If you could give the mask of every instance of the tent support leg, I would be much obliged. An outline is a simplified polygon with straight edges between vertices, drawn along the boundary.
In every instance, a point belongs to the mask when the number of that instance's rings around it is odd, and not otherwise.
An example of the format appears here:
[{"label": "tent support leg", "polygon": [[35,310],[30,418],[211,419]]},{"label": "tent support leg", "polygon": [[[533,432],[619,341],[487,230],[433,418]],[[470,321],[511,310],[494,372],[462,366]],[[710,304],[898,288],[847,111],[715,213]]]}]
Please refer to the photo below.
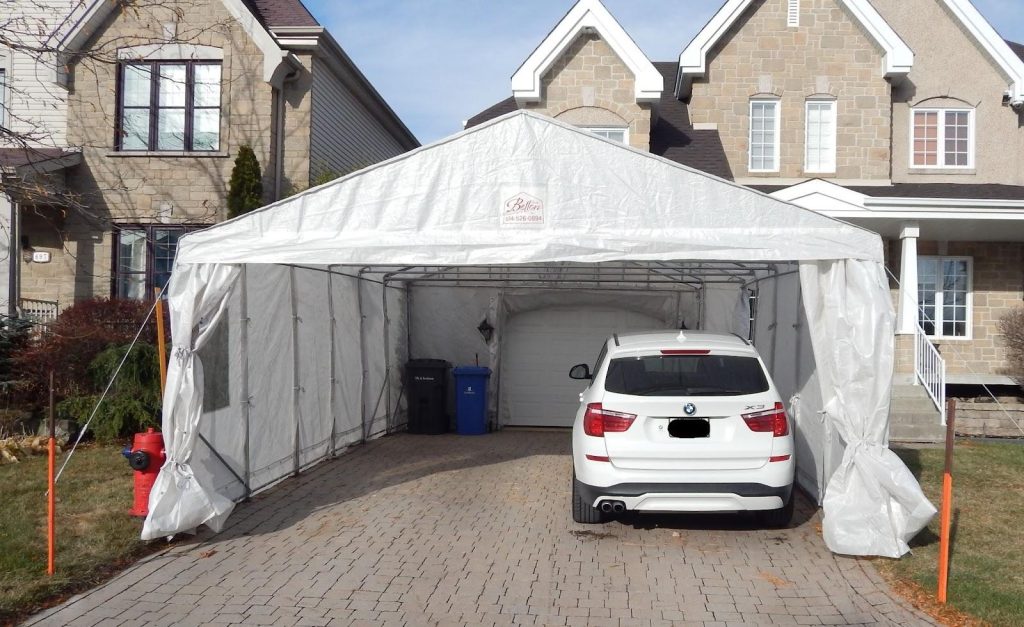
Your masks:
[{"label": "tent support leg", "polygon": [[243,483],[245,487],[245,500],[249,499],[251,495],[250,440],[250,422],[251,400],[248,375],[249,362],[248,351],[248,334],[249,320],[247,306],[247,266],[243,265],[241,269],[240,282],[240,349],[242,365],[241,376],[241,390],[243,421],[244,441],[243,466]]},{"label": "tent support leg", "polygon": [[359,339],[361,374],[360,381],[360,418],[362,435],[361,442],[365,443],[368,437],[368,430],[366,424],[367,396],[367,392],[366,388],[368,376],[368,371],[366,354],[364,321],[362,287],[362,274],[366,271],[365,267],[358,272],[358,280],[356,284],[357,300],[357,307],[359,315]]},{"label": "tent support leg", "polygon": [[331,421],[330,430],[330,444],[329,451],[332,458],[337,455],[336,438],[337,425],[336,398],[336,325],[333,292],[333,275],[330,271],[332,266],[328,265],[327,285],[328,297],[329,321],[330,362],[329,371],[329,412]]},{"label": "tent support leg", "polygon": [[295,267],[289,267],[289,284],[291,304],[292,332],[292,354],[293,358],[292,371],[293,393],[292,413],[293,425],[293,475],[298,475],[300,471],[300,451],[299,402],[300,398],[298,342],[298,326],[299,320],[297,308],[297,298],[295,284]]},{"label": "tent support leg", "polygon": [[388,311],[388,297],[387,292],[389,279],[385,278],[381,289],[382,299],[383,329],[384,380],[385,398],[385,431],[388,435],[392,431],[390,410],[391,406],[391,392],[390,379],[391,375],[390,354],[390,323]]}]

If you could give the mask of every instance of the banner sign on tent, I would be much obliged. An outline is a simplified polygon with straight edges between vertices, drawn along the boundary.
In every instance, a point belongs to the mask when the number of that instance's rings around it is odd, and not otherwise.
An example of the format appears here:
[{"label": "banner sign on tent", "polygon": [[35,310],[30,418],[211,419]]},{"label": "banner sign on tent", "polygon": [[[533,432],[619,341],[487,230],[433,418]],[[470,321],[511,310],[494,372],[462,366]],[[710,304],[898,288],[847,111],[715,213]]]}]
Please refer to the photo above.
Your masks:
[{"label": "banner sign on tent", "polygon": [[504,198],[500,212],[500,226],[541,226],[545,223],[544,214],[544,209],[546,194],[546,189],[538,186],[503,186],[501,198]]}]

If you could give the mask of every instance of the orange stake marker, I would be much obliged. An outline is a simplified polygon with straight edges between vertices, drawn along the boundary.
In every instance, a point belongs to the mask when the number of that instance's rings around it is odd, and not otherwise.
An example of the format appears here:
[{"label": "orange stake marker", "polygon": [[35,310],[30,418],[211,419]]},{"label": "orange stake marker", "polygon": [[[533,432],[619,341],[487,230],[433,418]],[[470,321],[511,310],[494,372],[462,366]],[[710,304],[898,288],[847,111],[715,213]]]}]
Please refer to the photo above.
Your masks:
[{"label": "orange stake marker", "polygon": [[160,376],[161,396],[164,394],[166,382],[167,370],[167,361],[165,341],[165,330],[163,308],[163,302],[160,296],[160,289],[154,287],[154,294],[157,299],[156,308],[156,314],[158,341],[158,349]]},{"label": "orange stake marker", "polygon": [[955,399],[949,399],[947,403],[947,429],[945,447],[945,464],[944,468],[940,522],[940,540],[938,582],[937,598],[940,603],[946,603],[948,578],[952,493],[952,474],[953,446],[955,435],[954,427],[956,406]]},{"label": "orange stake marker", "polygon": [[54,404],[54,375],[52,370],[49,375],[49,429],[48,452],[48,504],[47,527],[48,552],[47,567],[47,574],[52,576],[55,572],[55,462],[56,450]]}]

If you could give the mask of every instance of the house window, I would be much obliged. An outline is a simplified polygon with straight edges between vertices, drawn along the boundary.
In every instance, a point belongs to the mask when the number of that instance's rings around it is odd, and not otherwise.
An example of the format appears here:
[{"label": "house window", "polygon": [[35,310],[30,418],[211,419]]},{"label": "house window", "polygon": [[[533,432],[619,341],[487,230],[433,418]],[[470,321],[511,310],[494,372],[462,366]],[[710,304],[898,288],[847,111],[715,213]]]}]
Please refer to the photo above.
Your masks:
[{"label": "house window", "polygon": [[141,225],[123,227],[114,233],[114,269],[113,296],[117,298],[142,299],[150,299],[154,288],[162,289],[166,285],[171,273],[179,239],[186,233],[204,227],[194,226]]},{"label": "house window", "polygon": [[805,171],[811,173],[834,173],[836,169],[836,102],[828,100],[807,101],[806,109]]},{"label": "house window", "polygon": [[628,143],[628,129],[624,128],[610,127],[591,127],[586,129],[592,133],[601,137],[625,144]]},{"label": "house window", "polygon": [[219,149],[220,129],[221,68],[220,62],[200,61],[159,61],[161,62],[127,63],[120,65],[120,103],[116,142],[117,149],[124,151],[215,151]]},{"label": "house window", "polygon": [[916,109],[912,111],[913,123],[911,138],[912,168],[970,168],[974,166],[974,111],[967,109],[962,110],[946,109]]},{"label": "house window", "polygon": [[940,338],[971,338],[971,319],[972,259],[964,257],[918,257],[918,299],[919,307],[918,320],[927,335]]},{"label": "house window", "polygon": [[750,149],[748,170],[752,172],[777,172],[779,168],[779,129],[780,125],[779,114],[779,102],[775,100],[755,100],[750,102]]}]

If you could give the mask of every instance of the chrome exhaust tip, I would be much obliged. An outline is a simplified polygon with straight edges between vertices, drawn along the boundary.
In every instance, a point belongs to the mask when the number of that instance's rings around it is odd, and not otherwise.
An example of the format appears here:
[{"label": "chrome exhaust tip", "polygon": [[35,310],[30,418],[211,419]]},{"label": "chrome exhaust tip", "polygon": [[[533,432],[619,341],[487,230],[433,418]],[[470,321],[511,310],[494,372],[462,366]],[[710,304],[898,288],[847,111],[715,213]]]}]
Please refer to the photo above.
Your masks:
[{"label": "chrome exhaust tip", "polygon": [[605,513],[611,513],[613,510],[613,504],[609,501],[603,501],[600,505],[600,510]]},{"label": "chrome exhaust tip", "polygon": [[625,506],[623,502],[617,501],[612,504],[612,509],[614,513],[621,513],[625,511]]}]

